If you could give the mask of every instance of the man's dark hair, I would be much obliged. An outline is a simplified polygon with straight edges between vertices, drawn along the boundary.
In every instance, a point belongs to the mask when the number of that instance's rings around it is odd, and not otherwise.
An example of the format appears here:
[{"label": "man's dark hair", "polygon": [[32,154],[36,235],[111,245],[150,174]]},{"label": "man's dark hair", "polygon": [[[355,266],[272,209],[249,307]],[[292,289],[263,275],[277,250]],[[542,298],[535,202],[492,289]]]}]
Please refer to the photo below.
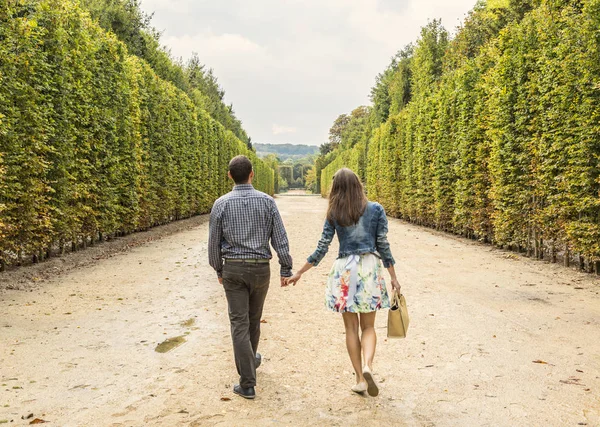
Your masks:
[{"label": "man's dark hair", "polygon": [[233,179],[236,184],[243,184],[248,182],[250,174],[253,168],[250,160],[246,156],[242,155],[238,155],[231,160],[229,164],[229,171]]}]

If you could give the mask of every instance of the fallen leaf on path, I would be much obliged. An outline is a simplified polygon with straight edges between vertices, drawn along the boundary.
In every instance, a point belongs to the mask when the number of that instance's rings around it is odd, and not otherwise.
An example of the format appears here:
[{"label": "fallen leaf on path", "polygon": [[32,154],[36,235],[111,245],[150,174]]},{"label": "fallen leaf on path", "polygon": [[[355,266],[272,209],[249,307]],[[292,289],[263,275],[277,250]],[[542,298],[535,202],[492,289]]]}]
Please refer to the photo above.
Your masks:
[{"label": "fallen leaf on path", "polygon": [[578,290],[582,290],[585,288],[581,287],[576,287],[574,289]]},{"label": "fallen leaf on path", "polygon": [[28,419],[33,418],[34,414],[32,413],[30,413],[30,414],[26,416],[22,416],[21,419],[25,420]]},{"label": "fallen leaf on path", "polygon": [[36,418],[29,423],[30,425],[35,424],[39,424],[46,423],[48,422],[44,420],[39,418]]},{"label": "fallen leaf on path", "polygon": [[220,400],[223,401],[231,401],[231,398],[227,397],[221,397]]},{"label": "fallen leaf on path", "polygon": [[189,412],[183,409],[181,410],[177,413],[184,414],[189,414]]},{"label": "fallen leaf on path", "polygon": [[548,363],[542,360],[534,360],[533,363],[542,364],[548,364]]},{"label": "fallen leaf on path", "polygon": [[267,321],[263,319],[263,320],[260,321],[260,323],[267,323]]},{"label": "fallen leaf on path", "polygon": [[579,369],[576,369],[577,372],[582,373],[583,373],[583,371]]}]

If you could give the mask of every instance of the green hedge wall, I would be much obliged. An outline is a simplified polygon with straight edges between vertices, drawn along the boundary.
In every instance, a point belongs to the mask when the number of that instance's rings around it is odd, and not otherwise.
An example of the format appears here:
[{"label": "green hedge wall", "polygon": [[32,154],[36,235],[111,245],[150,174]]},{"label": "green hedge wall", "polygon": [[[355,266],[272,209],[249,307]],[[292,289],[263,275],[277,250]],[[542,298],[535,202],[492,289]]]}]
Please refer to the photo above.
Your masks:
[{"label": "green hedge wall", "polygon": [[[446,67],[439,80],[422,91],[416,90],[408,106],[390,118],[370,135],[367,147],[366,184],[370,198],[380,201],[390,214],[421,224],[524,251],[534,256],[556,259],[557,253],[562,252],[567,263],[575,252],[588,260],[588,266],[600,272],[600,119],[600,0],[589,0],[580,2],[543,1],[520,21],[509,25],[475,57],[461,59],[457,67]],[[332,174],[341,166],[354,167],[360,175],[366,172],[353,160],[366,150],[356,145],[349,151],[336,153],[336,159],[322,171],[322,193],[327,194]],[[416,47],[415,60],[419,60],[420,40]]]},{"label": "green hedge wall", "polygon": [[128,54],[123,43],[91,21],[87,14],[72,0],[0,0],[0,258],[2,264],[17,262],[25,255],[46,256],[53,247],[63,248],[69,242],[74,248],[105,235],[133,232],[177,219],[208,212],[214,200],[232,187],[226,176],[227,162],[236,154],[247,154],[255,165],[257,189],[273,194],[274,172],[231,133],[195,106],[185,93],[158,77],[144,61]]},{"label": "green hedge wall", "polygon": [[346,167],[351,169],[357,173],[363,179],[366,166],[366,141],[361,141],[354,146],[352,150],[337,150],[329,154],[326,157],[327,166],[321,170],[321,183],[320,190],[323,197],[327,196],[331,187],[333,176],[337,170]]}]

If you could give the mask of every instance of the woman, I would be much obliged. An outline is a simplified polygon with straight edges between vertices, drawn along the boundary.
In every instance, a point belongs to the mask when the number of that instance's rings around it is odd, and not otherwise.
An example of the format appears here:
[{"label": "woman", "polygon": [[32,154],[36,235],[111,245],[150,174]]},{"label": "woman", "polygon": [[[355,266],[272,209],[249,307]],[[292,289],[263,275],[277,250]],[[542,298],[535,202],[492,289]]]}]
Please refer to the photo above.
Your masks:
[{"label": "woman", "polygon": [[[329,310],[342,313],[346,334],[346,346],[356,374],[356,383],[351,390],[358,393],[367,391],[370,396],[378,396],[378,387],[372,374],[372,365],[376,346],[375,319],[377,310],[390,307],[390,303],[382,271],[381,258],[390,275],[392,287],[400,293],[400,286],[395,274],[394,261],[386,235],[388,230],[386,214],[381,205],[367,200],[361,183],[357,175],[349,169],[345,168],[339,170],[334,176],[329,198],[327,216],[320,241],[316,250],[308,259],[306,264],[293,276],[289,279],[289,283],[296,283],[304,273],[321,261],[327,252],[334,235],[337,231],[340,246],[338,257],[330,272],[326,288],[326,305]],[[364,367],[361,358],[361,348],[364,359]],[[359,338],[359,324],[362,334]]]}]

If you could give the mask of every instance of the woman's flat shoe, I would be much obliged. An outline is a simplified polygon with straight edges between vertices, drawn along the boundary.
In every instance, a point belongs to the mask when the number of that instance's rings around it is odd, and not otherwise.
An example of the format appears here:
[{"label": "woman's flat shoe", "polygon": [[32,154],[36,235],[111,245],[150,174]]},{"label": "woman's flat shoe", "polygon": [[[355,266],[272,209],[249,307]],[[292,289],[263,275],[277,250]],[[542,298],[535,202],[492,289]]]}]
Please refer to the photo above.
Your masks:
[{"label": "woman's flat shoe", "polygon": [[366,390],[367,392],[367,383],[365,382],[359,382],[361,383],[356,384],[353,386],[351,388],[352,391],[360,394],[365,392]]},{"label": "woman's flat shoe", "polygon": [[370,396],[375,397],[379,394],[379,390],[371,371],[367,365],[363,369],[363,376],[365,379],[367,383],[367,391],[369,395]]}]

